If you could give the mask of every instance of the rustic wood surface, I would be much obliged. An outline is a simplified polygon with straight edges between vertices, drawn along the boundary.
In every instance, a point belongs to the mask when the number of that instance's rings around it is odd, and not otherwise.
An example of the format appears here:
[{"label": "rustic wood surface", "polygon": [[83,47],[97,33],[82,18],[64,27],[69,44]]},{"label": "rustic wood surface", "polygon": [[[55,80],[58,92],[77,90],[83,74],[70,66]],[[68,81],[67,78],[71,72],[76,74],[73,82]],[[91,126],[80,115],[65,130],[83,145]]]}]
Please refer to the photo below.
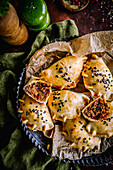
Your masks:
[{"label": "rustic wood surface", "polygon": [[[113,30],[113,4],[112,0],[90,0],[90,2],[88,6],[83,10],[79,12],[73,12],[69,11],[63,7],[59,0],[45,0],[46,4],[47,4],[48,10],[50,15],[51,23],[62,21],[66,19],[73,19],[75,22],[79,30],[79,36],[94,32],[98,31],[107,30]],[[3,54],[7,52],[15,52],[19,51],[20,52],[22,51],[29,52],[30,50],[31,45],[35,38],[37,34],[37,33],[30,31],[29,32],[29,38],[27,42],[23,45],[19,46],[14,46],[10,45],[5,42],[0,38],[0,54]],[[113,163],[106,165],[97,167],[89,167],[79,166],[81,170],[93,170],[96,168],[96,170],[113,170]],[[13,4],[17,11],[19,16],[19,8],[18,8],[20,0],[11,0],[9,1]]]}]

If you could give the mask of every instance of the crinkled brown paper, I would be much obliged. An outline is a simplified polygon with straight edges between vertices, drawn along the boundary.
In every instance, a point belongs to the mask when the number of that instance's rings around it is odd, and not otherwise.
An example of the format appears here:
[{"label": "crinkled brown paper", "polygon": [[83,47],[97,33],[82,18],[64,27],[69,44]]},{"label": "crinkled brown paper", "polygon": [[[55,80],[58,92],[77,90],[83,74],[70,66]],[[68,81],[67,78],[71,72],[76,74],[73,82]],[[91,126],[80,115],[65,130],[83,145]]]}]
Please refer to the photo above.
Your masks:
[{"label": "crinkled brown paper", "polygon": [[[104,61],[111,71],[113,75],[113,59],[108,55],[104,52],[108,52],[112,57],[113,55],[113,31],[100,31],[102,32],[97,32],[85,35],[75,39],[71,40],[71,46],[75,54],[76,55],[81,57],[82,56],[92,53],[96,53],[101,52],[98,54],[102,55],[102,57]],[[100,150],[88,150],[85,152],[83,152],[72,147],[65,141],[65,137],[61,134],[61,126],[59,125],[55,125],[55,132],[53,138],[52,156],[56,156],[60,158],[58,159],[65,159],[67,158],[71,160],[75,160],[80,159],[83,157],[85,157],[90,156],[94,154],[98,154],[103,152],[111,146],[113,145],[113,137],[111,137],[107,139],[102,139]]]}]

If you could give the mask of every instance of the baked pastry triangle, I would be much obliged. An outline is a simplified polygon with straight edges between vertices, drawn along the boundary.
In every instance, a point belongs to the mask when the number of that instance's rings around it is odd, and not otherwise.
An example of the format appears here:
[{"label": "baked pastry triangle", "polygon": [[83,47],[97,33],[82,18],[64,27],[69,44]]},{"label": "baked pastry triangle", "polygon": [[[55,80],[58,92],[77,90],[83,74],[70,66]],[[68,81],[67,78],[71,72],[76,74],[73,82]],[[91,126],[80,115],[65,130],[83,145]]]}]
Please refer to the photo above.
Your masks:
[{"label": "baked pastry triangle", "polygon": [[63,129],[62,133],[63,133],[66,139],[70,144],[71,146],[76,148],[78,149],[82,149],[84,153],[87,149],[92,149],[97,148],[99,151],[101,140],[100,141],[99,137],[94,137],[89,133],[86,131],[85,127],[87,123],[83,117],[81,116],[75,119],[65,120],[67,121],[63,123]]},{"label": "baked pastry triangle", "polygon": [[82,114],[87,120],[91,121],[95,121],[107,119],[105,118],[108,116],[109,112],[109,108],[107,103],[104,98],[100,97],[98,98],[97,98],[90,103],[82,110]]},{"label": "baked pastry triangle", "polygon": [[72,54],[73,51],[69,43],[69,42],[60,41],[58,42],[51,43],[47,45],[36,51],[30,59],[28,64],[26,68],[26,80],[27,80],[32,76],[30,75],[35,75],[41,68],[46,62],[46,68],[49,67],[47,66],[62,57],[62,53],[64,57],[67,54]]},{"label": "baked pastry triangle", "polygon": [[109,112],[109,113],[106,118],[106,119],[98,121],[91,121],[87,124],[86,128],[89,133],[93,136],[97,136],[107,138],[111,137],[113,134],[113,100],[112,102],[108,102]]},{"label": "baked pastry triangle", "polygon": [[62,91],[58,90],[60,91],[55,91],[51,93],[49,98],[48,100],[48,104],[51,114],[51,115],[53,119],[63,121],[63,122],[67,120],[65,119],[73,119],[79,117],[83,108],[87,105],[90,99],[89,98],[89,97],[81,93],[77,93],[67,90],[60,90]]},{"label": "baked pastry triangle", "polygon": [[33,76],[32,75],[30,79],[24,87],[25,88],[23,88],[27,95],[28,95],[38,102],[42,103],[46,103],[50,95],[51,91],[51,87],[49,83],[42,80],[38,77]]},{"label": "baked pastry triangle", "polygon": [[39,75],[39,77],[40,77],[44,80],[48,82],[52,85],[52,87],[59,89],[63,89],[72,88],[76,87],[76,86],[80,79],[81,73],[82,67],[83,69],[83,63],[85,59],[86,61],[86,57],[79,57],[71,56],[67,56],[63,58],[58,61],[52,65],[47,69],[42,71]]},{"label": "baked pastry triangle", "polygon": [[21,112],[21,118],[23,123],[30,129],[34,131],[40,130],[38,131],[44,131],[52,129],[54,126],[54,125],[51,118],[50,114],[46,105],[42,103],[39,103],[37,102],[27,95],[24,95],[22,99],[18,100],[20,101],[20,107],[18,111],[20,114]]},{"label": "baked pastry triangle", "polygon": [[93,97],[97,96],[98,97],[103,95],[107,100],[109,98],[111,93],[113,93],[113,80],[112,75],[108,67],[107,67],[102,59],[103,58],[98,57],[96,54],[92,54],[91,58],[89,58],[86,62],[86,64],[84,64],[84,68],[82,74],[84,82],[85,87],[90,91]]}]

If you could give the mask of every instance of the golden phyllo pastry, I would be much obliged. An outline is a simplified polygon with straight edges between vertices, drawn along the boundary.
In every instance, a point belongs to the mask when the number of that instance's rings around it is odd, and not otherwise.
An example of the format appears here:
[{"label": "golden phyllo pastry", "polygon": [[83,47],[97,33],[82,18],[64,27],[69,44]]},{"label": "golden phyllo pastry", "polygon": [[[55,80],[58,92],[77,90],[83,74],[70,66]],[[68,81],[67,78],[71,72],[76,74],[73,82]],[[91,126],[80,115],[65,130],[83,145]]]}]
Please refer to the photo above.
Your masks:
[{"label": "golden phyllo pastry", "polygon": [[86,106],[82,111],[83,116],[90,121],[102,120],[106,118],[108,116],[109,112],[109,108],[107,103],[104,98],[98,97],[100,98],[97,98]]},{"label": "golden phyllo pastry", "polygon": [[50,115],[48,109],[46,105],[42,103],[39,103],[37,102],[27,95],[24,95],[21,101],[21,98],[20,101],[20,107],[18,111],[19,112],[21,113],[21,118],[23,123],[30,129],[34,131],[40,130],[38,131],[44,131],[52,129],[54,126]]},{"label": "golden phyllo pastry", "polygon": [[48,99],[48,96],[49,98],[51,92],[51,88],[49,83],[44,81],[37,77],[31,76],[31,78],[28,82],[24,87],[24,90],[26,93],[27,94],[35,100],[41,103],[46,103]]},{"label": "golden phyllo pastry", "polygon": [[40,68],[46,63],[46,64],[48,68],[48,64],[52,63],[54,60],[58,60],[60,57],[60,56],[62,57],[61,53],[62,55],[63,53],[63,56],[67,54],[72,54],[73,51],[71,47],[68,42],[60,41],[58,42],[51,43],[36,51],[32,57],[31,57],[26,69],[26,80],[27,80],[32,76],[30,75],[35,75]]},{"label": "golden phyllo pastry", "polygon": [[66,57],[65,57],[58,61],[52,65],[47,69],[43,71],[39,74],[39,78],[40,77],[44,80],[48,82],[54,87],[59,89],[70,88],[76,87],[77,84],[80,79],[81,71],[83,67],[83,63],[86,58],[87,57],[82,57],[68,56]]},{"label": "golden phyllo pastry", "polygon": [[106,118],[106,119],[98,121],[90,121],[86,127],[87,131],[90,133],[91,133],[92,136],[96,136],[103,137],[107,138],[112,136],[113,134],[113,100],[112,102],[108,102],[109,112],[109,113]]},{"label": "golden phyllo pastry", "polygon": [[92,54],[91,58],[88,59],[86,63],[85,65],[84,63],[84,68],[82,73],[85,87],[89,90],[90,90],[91,93],[93,97],[96,96],[100,96],[104,95],[104,96],[107,100],[112,92],[113,94],[113,80],[112,75],[108,67],[107,67],[102,59],[103,58],[101,58],[94,54]]},{"label": "golden phyllo pastry", "polygon": [[101,140],[100,141],[99,137],[94,137],[89,133],[86,131],[85,127],[87,123],[86,124],[85,118],[84,120],[81,116],[75,119],[66,120],[65,124],[64,122],[63,125],[63,129],[62,133],[64,134],[66,139],[70,144],[73,148],[74,147],[78,149],[82,149],[84,152],[88,149],[93,149],[97,148],[99,151]]},{"label": "golden phyllo pastry", "polygon": [[58,120],[62,121],[66,121],[66,119],[73,119],[78,117],[79,116],[80,116],[82,109],[87,105],[89,101],[89,97],[81,93],[77,93],[67,90],[62,90],[60,91],[55,91],[51,93],[49,98],[48,100],[48,104],[51,114],[52,118]]}]

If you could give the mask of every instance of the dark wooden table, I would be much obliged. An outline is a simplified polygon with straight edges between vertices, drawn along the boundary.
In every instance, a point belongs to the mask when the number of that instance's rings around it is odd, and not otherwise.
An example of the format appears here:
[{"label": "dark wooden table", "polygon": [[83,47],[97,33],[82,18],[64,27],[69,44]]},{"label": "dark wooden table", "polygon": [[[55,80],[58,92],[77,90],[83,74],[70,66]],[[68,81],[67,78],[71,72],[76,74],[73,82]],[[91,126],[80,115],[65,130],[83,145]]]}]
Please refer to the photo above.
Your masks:
[{"label": "dark wooden table", "polygon": [[[69,11],[63,7],[59,0],[45,0],[46,4],[47,4],[48,10],[50,15],[51,23],[62,21],[66,19],[73,19],[75,22],[79,30],[79,36],[94,32],[98,31],[109,30],[113,30],[113,4],[112,0],[90,0],[90,2],[88,6],[83,10],[79,12],[73,12]],[[19,46],[12,46],[8,44],[1,39],[0,40],[0,54],[2,54],[6,52],[10,52],[23,51],[29,52],[30,50],[31,45],[37,34],[37,33],[30,31],[29,32],[29,38],[27,42],[23,45]],[[92,170],[96,168],[98,170],[113,170],[113,165],[112,163],[110,164],[98,167],[88,167],[78,166],[83,170]],[[10,0],[10,1],[15,7],[18,12],[18,6],[19,0]]]}]

